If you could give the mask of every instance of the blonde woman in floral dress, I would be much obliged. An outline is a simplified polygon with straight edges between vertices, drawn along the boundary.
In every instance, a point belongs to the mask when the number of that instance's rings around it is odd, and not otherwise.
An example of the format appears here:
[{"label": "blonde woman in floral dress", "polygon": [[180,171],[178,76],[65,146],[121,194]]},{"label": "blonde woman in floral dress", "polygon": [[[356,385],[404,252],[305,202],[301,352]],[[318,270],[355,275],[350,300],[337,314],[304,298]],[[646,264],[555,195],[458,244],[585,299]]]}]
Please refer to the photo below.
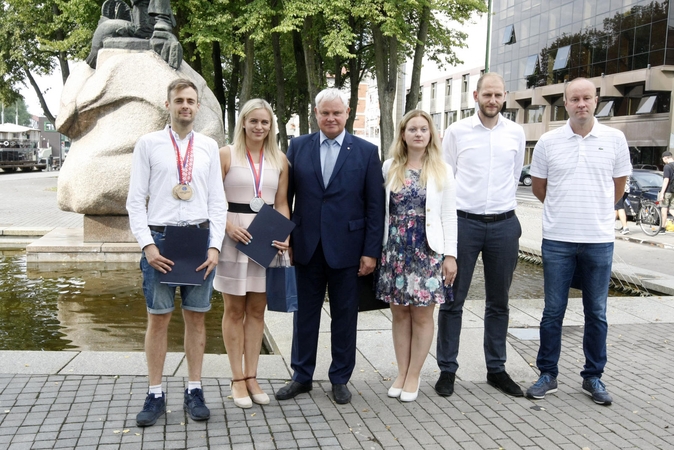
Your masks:
[{"label": "blonde woman in floral dress", "polygon": [[420,373],[430,348],[434,333],[434,306],[451,299],[451,286],[456,275],[457,224],[453,173],[443,160],[436,129],[429,115],[425,111],[414,110],[404,116],[398,128],[396,138],[389,151],[390,158],[384,162],[383,171],[386,184],[386,231],[377,287],[378,298],[391,304],[393,342],[399,373],[387,395],[408,403],[417,399],[420,383]]}]

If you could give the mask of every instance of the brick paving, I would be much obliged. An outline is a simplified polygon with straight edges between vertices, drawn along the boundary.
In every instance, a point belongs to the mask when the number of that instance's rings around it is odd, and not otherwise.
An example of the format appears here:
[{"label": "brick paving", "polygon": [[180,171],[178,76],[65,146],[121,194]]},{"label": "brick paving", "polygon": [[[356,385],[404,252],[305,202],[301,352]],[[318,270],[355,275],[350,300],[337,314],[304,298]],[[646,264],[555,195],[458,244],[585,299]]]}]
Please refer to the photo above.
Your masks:
[{"label": "brick paving", "polygon": [[[189,420],[181,407],[185,380],[179,377],[166,377],[168,412],[155,426],[143,429],[135,427],[135,416],[143,403],[147,381],[145,377],[0,375],[0,448],[13,450],[53,448],[100,449],[460,449],[671,449],[674,442],[674,395],[668,383],[674,362],[674,323],[648,324],[611,326],[609,332],[609,362],[603,379],[614,398],[614,404],[608,407],[597,405],[580,390],[582,361],[582,327],[564,327],[558,392],[538,401],[507,397],[486,384],[457,381],[456,392],[450,399],[437,396],[432,387],[435,380],[424,380],[417,402],[403,403],[385,396],[389,381],[378,379],[350,382],[354,397],[350,405],[337,405],[332,401],[329,382],[314,383],[313,391],[291,400],[242,410],[233,405],[227,379],[204,379],[204,388],[212,418],[204,423]],[[534,363],[539,341],[522,341],[510,337],[510,342],[527,361]],[[285,380],[260,380],[263,389],[271,393],[283,386]]]}]

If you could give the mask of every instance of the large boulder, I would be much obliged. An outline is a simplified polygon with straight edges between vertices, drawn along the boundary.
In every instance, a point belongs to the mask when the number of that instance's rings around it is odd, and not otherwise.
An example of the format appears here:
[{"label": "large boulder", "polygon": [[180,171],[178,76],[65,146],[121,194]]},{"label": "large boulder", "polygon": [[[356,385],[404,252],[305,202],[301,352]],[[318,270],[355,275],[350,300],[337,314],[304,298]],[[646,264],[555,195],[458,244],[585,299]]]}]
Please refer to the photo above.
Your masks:
[{"label": "large boulder", "polygon": [[57,198],[59,207],[63,210],[92,215],[127,215],[125,204],[128,191],[132,154],[137,139],[144,134],[161,129],[168,123],[168,114],[165,106],[167,86],[176,78],[192,79],[199,91],[200,109],[193,128],[215,139],[219,145],[224,145],[225,137],[220,105],[202,77],[183,60],[179,70],[173,70],[156,52],[113,49],[100,49],[95,71],[84,62],[75,65],[62,91],[60,110],[56,123],[57,130],[71,139],[71,148],[59,174]]}]

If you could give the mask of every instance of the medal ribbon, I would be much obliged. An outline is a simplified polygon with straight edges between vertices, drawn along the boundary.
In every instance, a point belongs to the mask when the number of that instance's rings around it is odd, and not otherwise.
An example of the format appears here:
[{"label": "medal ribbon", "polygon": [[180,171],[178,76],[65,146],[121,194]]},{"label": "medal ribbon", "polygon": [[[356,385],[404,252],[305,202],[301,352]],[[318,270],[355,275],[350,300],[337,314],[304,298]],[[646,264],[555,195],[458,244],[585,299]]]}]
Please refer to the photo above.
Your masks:
[{"label": "medal ribbon", "polygon": [[187,185],[192,181],[192,176],[194,161],[193,143],[194,137],[194,133],[191,133],[185,156],[181,161],[180,151],[172,131],[169,127],[169,132],[173,146],[175,151],[178,170],[180,184]]},{"label": "medal ribbon", "polygon": [[250,152],[246,148],[247,158],[248,162],[251,169],[251,173],[253,177],[254,189],[254,193],[255,197],[261,198],[261,189],[263,177],[263,163],[264,165],[263,149],[260,150],[259,165],[259,174],[256,170]]}]

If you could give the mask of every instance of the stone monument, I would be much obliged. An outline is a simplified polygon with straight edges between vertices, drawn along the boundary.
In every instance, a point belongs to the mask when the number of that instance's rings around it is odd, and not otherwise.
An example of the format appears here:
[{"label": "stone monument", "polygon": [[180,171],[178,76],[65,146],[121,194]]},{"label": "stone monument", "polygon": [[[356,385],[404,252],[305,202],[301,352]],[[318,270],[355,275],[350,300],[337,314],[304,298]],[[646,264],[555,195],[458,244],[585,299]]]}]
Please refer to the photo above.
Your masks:
[{"label": "stone monument", "polygon": [[[127,196],[133,150],[137,139],[144,134],[163,128],[168,122],[168,114],[165,106],[167,85],[176,78],[187,78],[193,81],[199,90],[200,109],[194,128],[224,145],[225,137],[220,105],[203,78],[181,59],[176,61],[178,54],[182,59],[182,50],[177,40],[166,37],[173,16],[166,13],[167,0],[134,0],[134,21],[103,17],[96,32],[90,56],[87,61],[75,64],[63,89],[59,114],[56,123],[57,130],[71,139],[70,150],[59,175],[57,194],[58,205],[63,210],[84,214],[84,242],[135,242],[130,232],[125,204]],[[124,14],[124,4],[119,0],[109,0],[103,7],[103,14]],[[153,18],[154,30],[150,38],[135,37],[149,35],[147,17]],[[147,5],[152,15],[144,15],[142,7]],[[159,5],[162,14],[158,16],[154,13]],[[110,3],[116,4],[118,8],[112,8]]]}]

